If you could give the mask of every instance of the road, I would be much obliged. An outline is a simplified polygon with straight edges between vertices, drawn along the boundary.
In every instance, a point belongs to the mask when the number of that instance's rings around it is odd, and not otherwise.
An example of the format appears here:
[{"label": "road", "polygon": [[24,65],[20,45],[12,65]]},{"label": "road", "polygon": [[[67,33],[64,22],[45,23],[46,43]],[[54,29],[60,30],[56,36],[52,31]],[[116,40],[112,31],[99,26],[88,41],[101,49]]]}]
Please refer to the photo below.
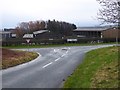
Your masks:
[{"label": "road", "polygon": [[[2,88],[60,88],[62,84],[62,83],[66,78],[72,74],[75,69],[83,60],[85,53],[91,50],[103,47],[107,47],[112,45],[99,45],[97,46],[84,46],[64,47],[46,48],[35,48],[29,49],[30,50],[28,51],[33,51],[39,53],[40,55],[39,57],[32,61],[27,63],[10,68],[3,70],[2,71]],[[28,49],[21,49],[24,50],[28,50]]]}]

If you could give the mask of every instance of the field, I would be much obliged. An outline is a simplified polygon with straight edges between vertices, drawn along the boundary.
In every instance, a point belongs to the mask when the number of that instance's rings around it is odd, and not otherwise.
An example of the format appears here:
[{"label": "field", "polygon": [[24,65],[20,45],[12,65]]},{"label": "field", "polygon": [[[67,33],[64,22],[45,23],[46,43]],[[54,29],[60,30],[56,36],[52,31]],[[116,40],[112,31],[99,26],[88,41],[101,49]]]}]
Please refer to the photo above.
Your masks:
[{"label": "field", "polygon": [[120,81],[119,82],[118,75],[119,72],[118,67],[119,69],[118,60],[119,59],[118,56],[120,56],[120,53],[118,53],[118,47],[114,47],[116,46],[112,47],[111,47],[99,49],[91,51],[86,54],[85,59],[82,64],[81,63],[69,78],[68,77],[64,84],[64,88],[118,88],[118,85]]}]

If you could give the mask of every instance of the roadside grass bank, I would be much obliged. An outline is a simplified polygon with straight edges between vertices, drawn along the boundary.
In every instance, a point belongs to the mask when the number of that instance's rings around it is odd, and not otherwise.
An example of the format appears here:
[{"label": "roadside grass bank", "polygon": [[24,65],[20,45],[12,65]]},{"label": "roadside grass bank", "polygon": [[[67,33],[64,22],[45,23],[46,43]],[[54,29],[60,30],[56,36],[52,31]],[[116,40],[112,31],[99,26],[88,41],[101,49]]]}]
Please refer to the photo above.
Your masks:
[{"label": "roadside grass bank", "polygon": [[117,88],[120,86],[118,86],[120,82],[119,79],[118,73],[119,73],[118,57],[120,54],[119,52],[118,54],[118,48],[120,51],[120,47],[119,47],[113,46],[115,47],[110,47],[104,48],[93,50],[87,53],[84,60],[82,64],[80,64],[70,77],[69,76],[65,82],[63,87],[66,88]]},{"label": "roadside grass bank", "polygon": [[16,45],[8,46],[3,46],[3,48],[15,48],[13,49],[18,48],[43,48],[56,47],[69,46],[83,46],[96,45],[100,45],[113,44],[117,44],[114,42],[110,43],[73,43],[59,44],[54,44],[40,45],[22,45],[14,46]]},{"label": "roadside grass bank", "polygon": [[16,50],[12,50],[1,48],[0,48],[2,51],[2,59],[0,63],[1,67],[1,69],[4,69],[18,65],[23,63],[28,62],[32,60],[33,60],[38,57],[38,54],[34,52],[20,51]]}]

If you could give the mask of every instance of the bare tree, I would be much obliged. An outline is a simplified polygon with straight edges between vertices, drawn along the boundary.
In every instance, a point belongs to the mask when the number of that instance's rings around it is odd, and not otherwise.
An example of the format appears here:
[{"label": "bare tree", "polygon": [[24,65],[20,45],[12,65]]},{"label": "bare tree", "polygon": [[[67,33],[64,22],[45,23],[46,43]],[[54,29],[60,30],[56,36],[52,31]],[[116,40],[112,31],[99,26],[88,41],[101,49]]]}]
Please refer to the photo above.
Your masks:
[{"label": "bare tree", "polygon": [[22,31],[20,27],[16,27],[15,30],[12,31],[12,33],[15,33],[17,38],[22,37],[24,33],[23,29]]},{"label": "bare tree", "polygon": [[111,23],[120,25],[120,0],[97,0],[102,7],[99,11],[98,15],[98,19],[101,20],[102,20],[103,23]]},{"label": "bare tree", "polygon": [[18,27],[22,30],[26,32],[29,32],[29,24],[27,22],[24,22],[20,23]]}]

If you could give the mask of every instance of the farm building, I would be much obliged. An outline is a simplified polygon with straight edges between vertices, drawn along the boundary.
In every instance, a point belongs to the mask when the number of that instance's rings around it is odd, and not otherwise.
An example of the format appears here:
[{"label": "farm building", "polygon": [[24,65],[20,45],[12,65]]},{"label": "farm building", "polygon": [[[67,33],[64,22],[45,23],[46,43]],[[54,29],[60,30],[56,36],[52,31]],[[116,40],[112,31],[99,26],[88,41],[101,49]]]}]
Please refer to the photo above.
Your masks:
[{"label": "farm building", "polygon": [[102,32],[103,36],[103,40],[106,42],[120,42],[120,30],[116,28],[111,28],[107,29],[103,31]]},{"label": "farm building", "polygon": [[61,36],[59,35],[53,34],[55,33],[48,31],[50,30],[37,30],[39,31],[35,31],[31,34],[25,34],[24,33],[23,38],[28,38],[41,39],[61,39]]},{"label": "farm building", "polygon": [[97,43],[104,42],[111,42],[120,41],[120,30],[116,29],[116,28],[100,27],[81,27],[79,28],[78,28],[74,30],[73,29],[73,34],[70,36],[66,36],[62,37],[64,36],[60,34],[59,35],[49,31],[50,30],[40,30],[32,32],[33,33],[24,34],[22,38],[15,38],[16,36],[15,34],[9,31],[1,31],[0,34],[3,40],[2,39],[3,45],[13,45],[11,44],[18,45],[24,43],[26,43],[26,39],[30,39],[30,43],[39,44],[53,44],[70,43],[94,43],[99,42]]},{"label": "farm building", "polygon": [[120,38],[120,30],[119,30],[116,28],[109,28],[111,29],[107,29],[103,31],[102,30],[103,38],[117,38],[115,37]]},{"label": "farm building", "polygon": [[102,31],[106,30],[108,28],[98,27],[80,27],[78,28],[73,31],[75,35],[77,35],[78,38],[102,38],[103,36],[102,35]]},{"label": "farm building", "polygon": [[78,39],[83,39],[81,38],[87,39],[88,38],[92,40],[93,37],[93,40],[97,39],[95,40],[100,40],[106,42],[115,42],[117,38],[118,42],[120,39],[120,30],[116,29],[118,28],[113,27],[109,28],[111,27],[86,27],[88,28],[84,27],[80,27],[78,28],[73,31],[76,36]]},{"label": "farm building", "polygon": [[16,37],[16,34],[14,34],[10,31],[0,31],[1,38],[3,39],[7,39]]}]

